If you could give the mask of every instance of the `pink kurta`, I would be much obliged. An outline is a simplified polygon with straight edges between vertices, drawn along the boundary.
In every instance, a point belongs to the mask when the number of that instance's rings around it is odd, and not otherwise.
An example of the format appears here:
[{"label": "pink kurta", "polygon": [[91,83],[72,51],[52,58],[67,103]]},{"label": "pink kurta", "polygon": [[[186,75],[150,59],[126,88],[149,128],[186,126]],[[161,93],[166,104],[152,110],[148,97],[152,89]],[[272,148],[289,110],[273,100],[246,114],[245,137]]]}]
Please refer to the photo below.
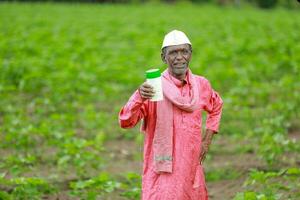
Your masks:
[{"label": "pink kurta", "polygon": [[[199,109],[191,113],[183,111],[173,106],[174,117],[173,152],[173,172],[157,174],[153,168],[153,150],[152,146],[156,120],[156,103],[148,100],[143,101],[138,91],[133,94],[127,103],[122,109],[119,115],[120,124],[122,128],[129,128],[133,127],[138,123],[140,119],[143,119],[146,126],[144,145],[144,156],[142,180],[142,200],[207,200],[208,198],[202,166],[199,164],[199,160],[201,141],[201,130],[202,120],[201,111],[205,110],[208,114],[206,122],[206,128],[218,132],[222,109],[222,100],[216,92],[212,89],[208,80],[203,77],[193,75],[196,77],[200,98]],[[182,96],[189,95],[190,88],[186,81],[183,83],[175,78],[172,79],[174,83],[180,91]]]}]

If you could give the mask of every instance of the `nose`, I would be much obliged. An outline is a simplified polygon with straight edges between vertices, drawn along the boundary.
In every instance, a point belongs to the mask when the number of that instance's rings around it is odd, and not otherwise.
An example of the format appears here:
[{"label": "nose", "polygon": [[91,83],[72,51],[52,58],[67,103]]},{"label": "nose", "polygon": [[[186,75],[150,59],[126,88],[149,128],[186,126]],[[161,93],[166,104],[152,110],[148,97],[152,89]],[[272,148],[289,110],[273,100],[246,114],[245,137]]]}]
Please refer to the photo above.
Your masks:
[{"label": "nose", "polygon": [[178,52],[176,58],[176,59],[180,60],[183,59],[183,56],[181,52]]}]

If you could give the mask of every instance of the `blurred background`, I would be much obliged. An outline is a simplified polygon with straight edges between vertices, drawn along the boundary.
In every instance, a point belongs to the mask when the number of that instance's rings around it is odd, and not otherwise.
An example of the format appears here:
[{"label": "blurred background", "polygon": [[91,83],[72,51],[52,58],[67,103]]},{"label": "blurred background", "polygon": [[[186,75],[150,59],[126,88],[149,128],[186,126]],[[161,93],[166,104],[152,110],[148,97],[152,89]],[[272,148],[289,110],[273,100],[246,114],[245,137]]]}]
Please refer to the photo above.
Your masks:
[{"label": "blurred background", "polygon": [[215,136],[205,163],[206,180],[211,200],[300,200],[300,107],[300,41],[300,4],[295,0],[166,0],[115,0],[59,1],[10,1],[0,2],[0,200],[71,199],[96,199],[115,200],[140,199],[141,185],[143,134],[139,132],[139,124],[135,129],[123,130],[118,126],[118,113],[131,95],[145,79],[145,71],[150,68],[166,69],[160,58],[160,49],[164,35],[174,29],[183,30],[193,43],[193,56],[190,66],[193,72],[206,77],[225,100],[220,133]]}]

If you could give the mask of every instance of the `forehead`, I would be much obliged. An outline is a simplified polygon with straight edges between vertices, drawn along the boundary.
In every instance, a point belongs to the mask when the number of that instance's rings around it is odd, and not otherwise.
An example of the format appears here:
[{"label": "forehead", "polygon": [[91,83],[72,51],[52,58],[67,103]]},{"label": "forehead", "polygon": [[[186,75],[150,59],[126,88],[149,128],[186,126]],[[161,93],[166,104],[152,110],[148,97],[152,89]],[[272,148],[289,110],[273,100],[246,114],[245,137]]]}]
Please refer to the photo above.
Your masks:
[{"label": "forehead", "polygon": [[169,51],[178,51],[188,49],[190,48],[188,44],[182,44],[180,45],[175,45],[166,47],[166,50]]}]

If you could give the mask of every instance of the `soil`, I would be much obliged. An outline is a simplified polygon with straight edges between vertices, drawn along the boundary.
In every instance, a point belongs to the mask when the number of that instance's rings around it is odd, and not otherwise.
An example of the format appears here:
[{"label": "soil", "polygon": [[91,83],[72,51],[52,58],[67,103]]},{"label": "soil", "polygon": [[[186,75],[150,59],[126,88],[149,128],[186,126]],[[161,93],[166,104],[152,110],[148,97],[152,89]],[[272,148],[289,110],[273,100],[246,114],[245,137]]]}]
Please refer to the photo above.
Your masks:
[{"label": "soil", "polygon": [[[233,198],[237,192],[242,191],[242,187],[243,183],[246,179],[247,173],[250,168],[263,168],[264,164],[253,154],[249,153],[241,154],[230,154],[222,153],[222,155],[214,155],[211,159],[206,161],[205,168],[210,169],[233,169],[237,171],[241,174],[238,178],[231,180],[222,180],[207,182],[207,186],[209,193],[209,200],[229,200]],[[118,140],[120,141],[114,140],[116,141],[110,141],[105,144],[105,148],[110,152],[111,156],[110,156],[114,161],[114,163],[108,163],[106,169],[104,170],[112,174],[120,174],[128,172],[133,172],[140,173],[142,169],[142,145],[137,145],[134,141]],[[108,196],[107,199],[120,200],[124,198],[117,197],[114,193],[113,196]],[[216,141],[216,146],[220,141],[224,146],[224,139]]]},{"label": "soil", "polygon": [[[207,181],[207,187],[209,194],[209,200],[231,200],[235,196],[237,192],[241,192],[243,189],[243,183],[246,181],[247,175],[250,169],[259,169],[263,170],[267,167],[265,162],[259,158],[254,152],[242,152],[244,153],[233,152],[232,149],[239,144],[232,145],[232,142],[225,142],[230,138],[220,136],[223,138],[216,139],[212,145],[222,146],[222,149],[228,150],[221,153],[215,152],[204,164],[205,169],[232,169],[238,172],[240,175],[234,179],[227,180]],[[110,154],[110,158],[115,161],[112,163],[108,162],[105,171],[106,171],[112,174],[120,174],[128,172],[133,172],[140,173],[142,169],[142,146],[133,141],[121,140],[116,140],[112,141],[105,142],[105,147]],[[295,131],[289,134],[289,138],[299,142],[300,136],[300,131]],[[108,200],[125,200],[116,194],[113,194],[105,198]]]},{"label": "soil", "polygon": [[[247,151],[240,153],[235,148],[242,144],[231,141],[229,137],[218,135],[216,139],[213,141],[212,145],[219,146],[218,150],[212,151],[210,156],[204,163],[204,167],[206,171],[221,169],[228,169],[236,171],[239,175],[236,177],[229,178],[229,180],[223,180],[207,181],[207,187],[209,194],[209,200],[230,200],[239,192],[243,190],[243,183],[245,182],[248,173],[251,168],[260,169],[266,168],[266,163],[259,159],[257,155],[252,151]],[[102,171],[107,172],[113,176],[118,177],[132,171],[141,175],[142,167],[142,158],[143,153],[142,146],[133,141],[121,139],[116,139],[114,140],[105,141],[103,155],[106,159],[105,166]],[[76,200],[80,198],[70,197],[68,194],[68,183],[74,179],[75,177],[71,175],[72,169],[71,168],[69,173],[61,174],[62,183],[55,183],[65,190],[58,193],[60,194],[48,196],[44,196],[43,199],[52,200]],[[126,198],[120,196],[120,192],[117,192],[109,194],[101,199],[106,200],[126,200]],[[298,143],[300,139],[300,130],[289,133],[288,137]],[[47,174],[51,173],[51,169],[46,167],[41,167],[38,174],[43,177],[47,177]],[[5,155],[5,151],[1,150],[0,154]],[[29,172],[26,176],[30,176],[34,175]],[[9,188],[1,188],[8,192]],[[298,158],[297,156],[289,156],[291,157]],[[288,162],[286,164],[288,167]]]}]

